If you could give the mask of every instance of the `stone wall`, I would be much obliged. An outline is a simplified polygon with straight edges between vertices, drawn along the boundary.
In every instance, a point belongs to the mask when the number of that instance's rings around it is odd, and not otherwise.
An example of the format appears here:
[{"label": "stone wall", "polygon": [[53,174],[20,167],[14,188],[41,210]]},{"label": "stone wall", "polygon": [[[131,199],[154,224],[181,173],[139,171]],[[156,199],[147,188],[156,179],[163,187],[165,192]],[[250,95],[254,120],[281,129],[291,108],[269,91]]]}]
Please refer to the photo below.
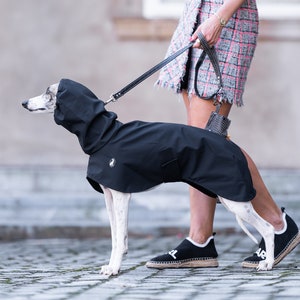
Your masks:
[{"label": "stone wall", "polygon": [[[49,84],[56,82],[61,78],[70,78],[85,84],[104,100],[163,58],[168,44],[168,39],[176,24],[176,20],[144,20],[140,15],[141,1],[53,0],[49,1],[29,0],[24,1],[12,0],[1,0],[0,35],[1,46],[0,67],[0,93],[2,108],[0,112],[0,120],[1,130],[0,165],[13,166],[84,166],[87,159],[81,150],[75,137],[53,123],[52,115],[31,115],[20,106],[22,100],[42,93]],[[300,168],[300,158],[298,154],[300,143],[298,132],[300,128],[300,119],[298,115],[298,91],[300,51],[300,43],[299,20],[274,20],[261,23],[261,36],[250,74],[245,95],[245,107],[232,110],[231,137],[248,151],[260,167]],[[108,108],[117,112],[121,121],[140,119],[151,121],[185,122],[184,106],[179,97],[167,91],[153,89],[156,74],[142,84]]]}]

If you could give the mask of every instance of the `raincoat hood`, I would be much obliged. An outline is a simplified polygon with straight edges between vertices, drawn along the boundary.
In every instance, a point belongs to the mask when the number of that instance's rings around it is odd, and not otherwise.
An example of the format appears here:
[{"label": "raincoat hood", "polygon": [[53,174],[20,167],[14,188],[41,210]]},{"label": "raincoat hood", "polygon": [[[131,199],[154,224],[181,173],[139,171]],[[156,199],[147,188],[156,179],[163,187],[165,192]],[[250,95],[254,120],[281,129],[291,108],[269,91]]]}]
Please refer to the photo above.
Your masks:
[{"label": "raincoat hood", "polygon": [[114,121],[118,118],[116,114],[105,110],[103,101],[99,100],[96,95],[87,88],[81,84],[68,79],[62,79],[59,84],[58,91],[56,97],[56,108],[54,112],[54,119],[57,124],[61,125],[69,131],[77,136],[80,144],[84,152],[89,155],[100,149],[102,147],[107,143],[115,131],[121,124]]}]

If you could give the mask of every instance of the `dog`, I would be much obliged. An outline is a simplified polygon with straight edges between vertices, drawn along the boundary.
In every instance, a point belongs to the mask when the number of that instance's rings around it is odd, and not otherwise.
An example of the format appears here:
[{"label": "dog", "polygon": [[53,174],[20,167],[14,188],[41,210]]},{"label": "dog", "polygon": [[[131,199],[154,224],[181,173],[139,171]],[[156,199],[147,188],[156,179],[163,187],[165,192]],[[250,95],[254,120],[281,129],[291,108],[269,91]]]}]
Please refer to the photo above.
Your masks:
[{"label": "dog", "polygon": [[62,79],[59,83],[49,86],[46,91],[41,95],[22,102],[23,107],[34,113],[54,113],[55,122],[77,136],[82,149],[89,157],[87,173],[87,179],[95,190],[104,194],[107,209],[111,228],[112,248],[109,264],[102,266],[101,273],[108,276],[117,275],[120,271],[123,255],[128,251],[128,209],[131,193],[145,191],[164,182],[184,182],[211,196],[217,197],[224,206],[235,215],[238,222],[242,229],[257,243],[258,242],[242,223],[247,222],[255,228],[263,237],[266,245],[266,259],[259,263],[257,270],[271,270],[274,263],[274,229],[272,225],[258,215],[250,202],[255,196],[255,192],[245,157],[239,147],[224,137],[209,131],[190,126],[178,124],[135,121],[124,124],[117,120],[117,115],[105,109],[105,103],[94,95],[89,89],[77,82],[67,79]]}]

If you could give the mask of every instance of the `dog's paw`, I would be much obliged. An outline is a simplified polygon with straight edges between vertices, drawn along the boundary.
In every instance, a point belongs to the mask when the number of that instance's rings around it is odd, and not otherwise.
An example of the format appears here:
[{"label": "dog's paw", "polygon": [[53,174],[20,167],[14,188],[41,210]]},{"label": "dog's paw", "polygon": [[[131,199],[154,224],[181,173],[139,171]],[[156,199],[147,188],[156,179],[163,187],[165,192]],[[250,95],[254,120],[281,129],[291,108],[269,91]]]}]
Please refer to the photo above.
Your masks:
[{"label": "dog's paw", "polygon": [[267,271],[272,269],[273,267],[274,260],[273,262],[273,260],[267,261],[268,260],[263,260],[261,261],[260,261],[258,266],[257,269],[259,271]]},{"label": "dog's paw", "polygon": [[100,274],[109,276],[116,275],[119,273],[119,270],[114,269],[114,268],[109,265],[105,265],[101,267],[101,269]]}]

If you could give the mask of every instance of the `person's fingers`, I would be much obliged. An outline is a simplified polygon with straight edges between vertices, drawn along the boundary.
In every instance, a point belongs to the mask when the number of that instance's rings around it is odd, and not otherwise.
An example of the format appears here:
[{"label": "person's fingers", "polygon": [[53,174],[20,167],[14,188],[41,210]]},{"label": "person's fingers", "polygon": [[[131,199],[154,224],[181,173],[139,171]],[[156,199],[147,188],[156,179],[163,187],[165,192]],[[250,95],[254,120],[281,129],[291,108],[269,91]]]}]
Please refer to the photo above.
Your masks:
[{"label": "person's fingers", "polygon": [[201,43],[199,38],[198,37],[195,41],[194,46],[193,44],[193,48],[201,48]]}]

